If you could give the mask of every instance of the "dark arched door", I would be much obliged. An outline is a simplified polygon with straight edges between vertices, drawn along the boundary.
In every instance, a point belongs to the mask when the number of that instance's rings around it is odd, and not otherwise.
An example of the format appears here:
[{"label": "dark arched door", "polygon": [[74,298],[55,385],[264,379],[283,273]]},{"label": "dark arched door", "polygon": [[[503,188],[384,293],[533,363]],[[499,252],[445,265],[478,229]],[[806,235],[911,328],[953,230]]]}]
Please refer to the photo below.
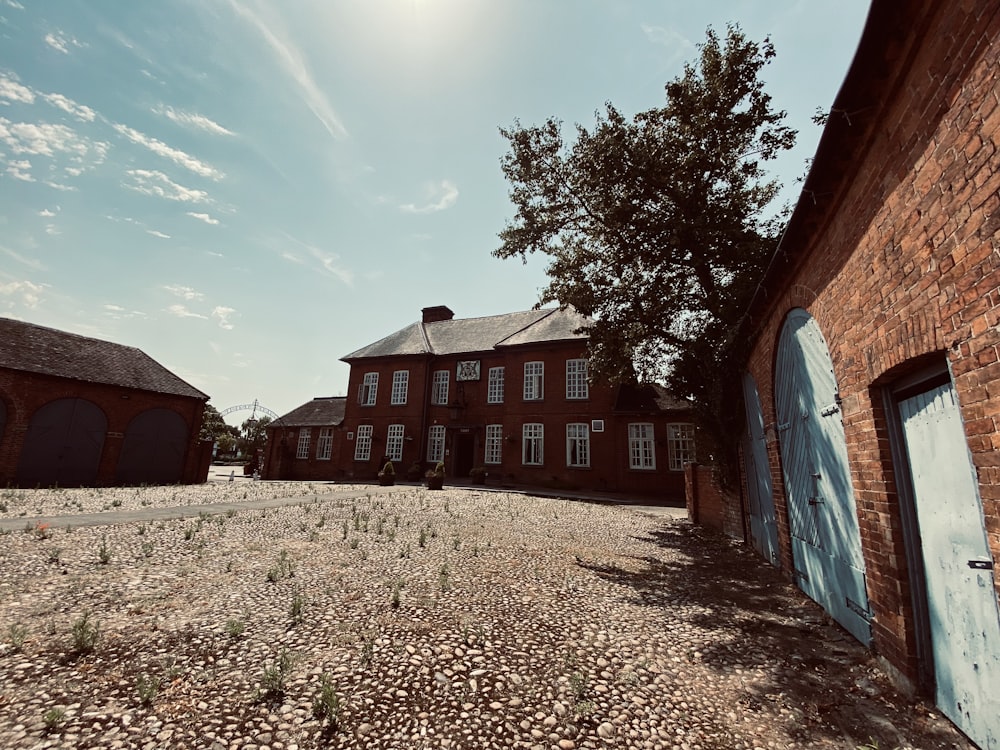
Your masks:
[{"label": "dark arched door", "polygon": [[102,410],[92,402],[78,398],[63,398],[51,402],[39,408],[32,417],[23,444],[17,476],[17,483],[22,486],[77,486],[93,484],[96,480],[107,429],[107,420]]},{"label": "dark arched door", "polygon": [[832,617],[867,646],[871,640],[870,617],[858,520],[839,400],[839,393],[828,348],[816,321],[804,309],[794,309],[786,318],[779,341],[775,374],[776,411],[796,582],[806,594],[823,606]]},{"label": "dark arched door", "polygon": [[115,477],[116,483],[129,485],[148,484],[167,484],[181,482],[188,439],[188,428],[183,418],[174,411],[163,408],[154,408],[143,412],[132,419],[127,428]]}]

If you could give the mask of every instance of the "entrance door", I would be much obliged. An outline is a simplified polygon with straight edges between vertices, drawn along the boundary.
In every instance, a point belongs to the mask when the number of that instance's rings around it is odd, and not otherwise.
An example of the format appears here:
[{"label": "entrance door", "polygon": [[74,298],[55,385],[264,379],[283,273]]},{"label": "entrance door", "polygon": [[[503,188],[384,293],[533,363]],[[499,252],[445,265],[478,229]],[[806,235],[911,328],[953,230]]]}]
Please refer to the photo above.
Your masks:
[{"label": "entrance door", "polygon": [[96,481],[106,433],[107,422],[103,412],[92,402],[78,398],[63,398],[48,403],[37,410],[32,417],[24,441],[18,469],[17,481],[20,486],[76,486],[92,484]]},{"label": "entrance door", "polygon": [[793,575],[800,588],[861,642],[867,645],[871,642],[870,617],[856,508],[847,457],[847,448],[838,399],[839,394],[827,345],[815,320],[804,309],[794,309],[787,317],[780,336],[775,373],[775,396],[794,565]]},{"label": "entrance door", "polygon": [[768,458],[762,410],[756,385],[752,376],[747,372],[743,378],[744,397],[746,416],[746,428],[744,436],[743,450],[747,482],[750,528],[753,545],[762,556],[776,567],[780,567],[780,558],[776,517],[773,501],[772,483]]},{"label": "entrance door", "polygon": [[455,435],[454,442],[454,476],[457,478],[468,477],[474,464],[474,435],[470,432],[460,432]]},{"label": "entrance door", "polygon": [[154,408],[143,412],[131,420],[125,434],[123,445],[116,472],[116,482],[120,484],[168,484],[178,482],[182,479],[188,439],[188,428],[182,417],[175,412],[164,408]]},{"label": "entrance door", "polygon": [[977,482],[953,385],[948,381],[897,401],[909,468],[927,592],[926,603],[938,707],[981,748],[1000,749],[1000,617]]}]

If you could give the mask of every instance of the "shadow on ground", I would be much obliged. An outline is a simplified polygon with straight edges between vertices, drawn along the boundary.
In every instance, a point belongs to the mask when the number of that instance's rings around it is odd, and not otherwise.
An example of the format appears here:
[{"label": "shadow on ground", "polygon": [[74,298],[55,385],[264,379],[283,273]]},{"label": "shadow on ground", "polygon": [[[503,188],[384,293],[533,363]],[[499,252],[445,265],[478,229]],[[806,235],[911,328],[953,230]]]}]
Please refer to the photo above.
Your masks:
[{"label": "shadow on ground", "polygon": [[821,747],[963,749],[975,747],[928,702],[898,693],[878,666],[875,656],[829,618],[821,609],[743,545],[685,521],[666,524],[643,539],[672,552],[661,559],[652,556],[634,560],[626,567],[580,561],[580,565],[606,580],[627,588],[630,603],[662,610],[666,626],[685,627],[694,634],[687,657],[723,673],[739,668],[755,673],[740,701],[745,711],[773,710],[796,719],[797,728],[791,731],[797,741]]}]

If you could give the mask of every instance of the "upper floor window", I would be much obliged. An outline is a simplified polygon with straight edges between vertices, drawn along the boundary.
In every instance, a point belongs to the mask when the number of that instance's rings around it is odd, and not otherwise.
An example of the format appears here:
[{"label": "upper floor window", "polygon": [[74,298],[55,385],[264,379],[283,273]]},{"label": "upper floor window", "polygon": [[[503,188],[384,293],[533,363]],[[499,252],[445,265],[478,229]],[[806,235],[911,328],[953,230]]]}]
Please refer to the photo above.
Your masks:
[{"label": "upper floor window", "polygon": [[444,460],[445,434],[445,427],[442,425],[433,425],[429,428],[428,439],[427,461],[436,463]]},{"label": "upper floor window", "polygon": [[431,399],[432,404],[446,405],[448,403],[449,375],[449,371],[443,370],[433,372]]},{"label": "upper floor window", "polygon": [[524,383],[523,396],[524,400],[541,400],[543,397],[543,383],[544,363],[539,361],[533,362],[526,362],[524,366]]},{"label": "upper floor window", "polygon": [[311,434],[311,431],[307,428],[302,428],[299,433],[297,446],[296,457],[298,459],[304,459],[308,458]]},{"label": "upper floor window", "polygon": [[528,465],[542,465],[544,456],[544,426],[540,423],[527,423],[523,425],[522,447],[523,445],[522,460],[523,464]]},{"label": "upper floor window", "polygon": [[502,455],[502,442],[503,438],[502,429],[502,425],[486,425],[484,464],[500,464]]},{"label": "upper floor window", "polygon": [[493,367],[489,368],[488,375],[487,403],[504,403],[504,383],[505,367],[500,367]]},{"label": "upper floor window", "polygon": [[652,423],[633,423],[628,425],[629,459],[629,466],[633,469],[655,469],[654,433]]},{"label": "upper floor window", "polygon": [[333,428],[326,427],[320,429],[317,443],[316,458],[319,460],[330,460],[332,454]]},{"label": "upper floor window", "polygon": [[669,469],[673,471],[682,471],[685,464],[695,461],[694,425],[689,423],[669,423],[667,429]]},{"label": "upper floor window", "polygon": [[376,401],[379,374],[376,372],[365,373],[362,384],[359,386],[358,401],[359,405],[370,406],[375,405]]},{"label": "upper floor window", "polygon": [[566,399],[587,399],[589,395],[587,364],[587,359],[572,359],[566,361]]},{"label": "upper floor window", "polygon": [[408,381],[408,370],[402,370],[393,372],[393,376],[390,405],[403,405],[407,403]]},{"label": "upper floor window", "polygon": [[567,427],[567,466],[576,467],[589,467],[590,461],[589,426],[585,423],[569,423]]},{"label": "upper floor window", "polygon": [[403,448],[404,436],[404,425],[400,424],[389,425],[386,446],[386,457],[394,461],[401,461]]},{"label": "upper floor window", "polygon": [[372,441],[373,425],[359,425],[357,432],[354,460],[359,461],[366,461],[370,460]]}]

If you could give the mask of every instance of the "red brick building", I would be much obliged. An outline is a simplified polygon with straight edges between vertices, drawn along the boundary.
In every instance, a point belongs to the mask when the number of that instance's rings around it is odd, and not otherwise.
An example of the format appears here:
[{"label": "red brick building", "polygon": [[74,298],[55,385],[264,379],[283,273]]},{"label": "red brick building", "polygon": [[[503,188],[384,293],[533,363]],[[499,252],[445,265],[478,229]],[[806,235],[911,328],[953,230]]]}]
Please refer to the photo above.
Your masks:
[{"label": "red brick building", "polygon": [[1000,72],[1000,2],[988,1],[875,0],[851,69],[834,103],[813,164],[778,251],[752,305],[746,332],[754,344],[744,381],[748,428],[744,438],[746,523],[755,546],[861,641],[870,644],[897,679],[932,694],[941,710],[982,747],[1000,747],[1000,625],[995,561],[1000,559]]},{"label": "red brick building", "polygon": [[201,443],[199,436],[206,396],[137,349],[0,317],[0,485],[53,486],[190,483],[205,481],[211,456],[211,443]]},{"label": "red brick building", "polygon": [[[265,470],[269,478],[288,470],[288,475],[373,480],[388,455],[401,479],[414,464],[418,475],[443,460],[449,477],[466,478],[475,466],[485,469],[490,484],[519,484],[560,489],[588,489],[675,498],[683,497],[683,465],[694,457],[694,437],[687,406],[656,386],[600,386],[589,383],[585,335],[576,332],[587,320],[571,311],[546,309],[469,319],[454,319],[452,311],[444,306],[425,308],[421,320],[342,358],[352,367],[342,423],[302,424],[295,437],[296,459],[288,459],[292,446],[291,432],[284,433],[286,448],[279,470],[273,462]],[[340,456],[320,469],[313,447],[321,429],[330,429]],[[277,429],[289,429],[300,419],[298,410],[278,420]]]},{"label": "red brick building", "polygon": [[269,479],[298,480],[330,480],[343,478],[346,473],[339,465],[344,432],[343,425],[346,398],[342,397],[318,397],[267,424],[267,454],[265,458],[263,475]]}]

